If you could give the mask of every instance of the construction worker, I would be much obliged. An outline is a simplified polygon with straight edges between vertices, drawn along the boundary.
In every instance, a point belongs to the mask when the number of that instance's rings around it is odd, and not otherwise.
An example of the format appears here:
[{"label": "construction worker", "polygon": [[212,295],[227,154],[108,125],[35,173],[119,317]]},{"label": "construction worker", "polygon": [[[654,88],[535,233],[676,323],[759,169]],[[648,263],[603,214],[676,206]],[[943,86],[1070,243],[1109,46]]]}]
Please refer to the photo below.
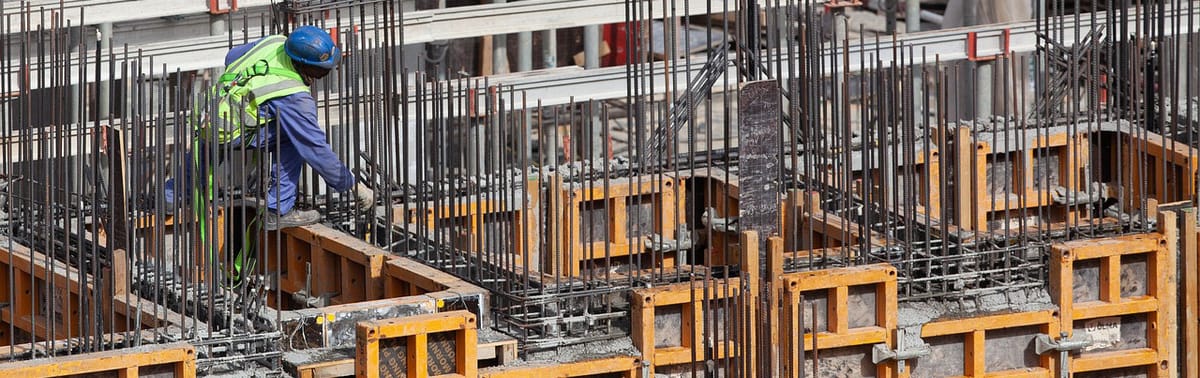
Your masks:
[{"label": "construction worker", "polygon": [[[353,174],[331,149],[324,132],[319,126],[316,103],[310,93],[309,85],[329,74],[340,61],[340,50],[324,30],[311,26],[302,26],[287,36],[276,35],[230,49],[225,58],[225,73],[220,78],[214,92],[220,109],[197,123],[197,137],[192,156],[197,164],[188,164],[184,176],[190,178],[193,169],[205,172],[205,162],[209,161],[208,143],[231,144],[265,149],[277,154],[276,162],[269,168],[263,228],[272,230],[318,223],[321,216],[315,211],[294,210],[297,188],[304,163],[308,163],[332,190],[340,192],[352,191],[358,207],[364,211],[371,211],[374,201],[374,193],[361,183],[357,183]],[[165,188],[167,201],[173,203],[175,196],[173,180],[169,180]],[[197,190],[197,196],[204,197],[204,190]]]}]

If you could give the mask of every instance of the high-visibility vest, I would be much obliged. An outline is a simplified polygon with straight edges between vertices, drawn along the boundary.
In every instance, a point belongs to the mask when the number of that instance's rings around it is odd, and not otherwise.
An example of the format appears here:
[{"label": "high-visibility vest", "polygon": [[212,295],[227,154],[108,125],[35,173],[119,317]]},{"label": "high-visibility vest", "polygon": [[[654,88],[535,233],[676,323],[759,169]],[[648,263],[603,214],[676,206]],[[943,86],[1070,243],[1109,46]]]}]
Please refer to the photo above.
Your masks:
[{"label": "high-visibility vest", "polygon": [[[200,136],[208,140],[220,143],[227,143],[240,137],[245,133],[250,133],[272,121],[259,116],[259,106],[270,100],[297,93],[310,91],[283,48],[287,37],[274,35],[263,39],[245,54],[227,66],[226,71],[211,90],[210,97],[215,100],[216,115],[205,117],[195,125]],[[211,109],[213,104],[200,104],[202,109]],[[202,112],[205,116],[212,112]]]}]

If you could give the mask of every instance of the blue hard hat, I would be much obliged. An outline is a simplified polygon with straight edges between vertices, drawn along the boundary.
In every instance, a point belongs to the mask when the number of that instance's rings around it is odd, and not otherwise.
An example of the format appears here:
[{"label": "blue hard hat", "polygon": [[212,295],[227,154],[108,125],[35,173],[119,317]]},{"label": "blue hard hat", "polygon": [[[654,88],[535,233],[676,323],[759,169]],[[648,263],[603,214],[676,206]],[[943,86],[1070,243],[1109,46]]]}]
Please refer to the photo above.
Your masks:
[{"label": "blue hard hat", "polygon": [[314,26],[303,26],[296,29],[289,35],[285,44],[285,52],[293,61],[307,65],[331,70],[336,67],[340,58],[340,51],[327,32]]}]

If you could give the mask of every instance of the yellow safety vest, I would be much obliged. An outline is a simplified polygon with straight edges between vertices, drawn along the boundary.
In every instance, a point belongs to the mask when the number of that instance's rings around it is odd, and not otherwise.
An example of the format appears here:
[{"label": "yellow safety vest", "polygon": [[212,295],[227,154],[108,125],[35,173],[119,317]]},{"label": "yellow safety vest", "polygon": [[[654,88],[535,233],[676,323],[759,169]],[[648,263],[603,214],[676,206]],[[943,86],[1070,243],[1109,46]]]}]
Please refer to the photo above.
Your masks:
[{"label": "yellow safety vest", "polygon": [[[219,78],[218,82],[210,91],[210,98],[215,101],[216,114],[195,124],[200,136],[211,141],[226,143],[234,140],[265,125],[272,120],[259,117],[259,106],[267,101],[285,96],[310,90],[294,67],[284,48],[286,37],[279,35],[273,35],[265,38],[243,55],[226,67],[226,73]],[[211,109],[213,104],[203,104],[202,109]]]}]

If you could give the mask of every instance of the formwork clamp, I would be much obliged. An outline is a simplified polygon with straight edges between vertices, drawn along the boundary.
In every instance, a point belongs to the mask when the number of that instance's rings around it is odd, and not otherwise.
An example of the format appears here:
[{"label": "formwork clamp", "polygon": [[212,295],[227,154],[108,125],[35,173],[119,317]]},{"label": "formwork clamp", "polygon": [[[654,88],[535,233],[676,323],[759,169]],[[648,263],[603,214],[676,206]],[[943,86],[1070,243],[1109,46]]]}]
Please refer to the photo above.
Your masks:
[{"label": "formwork clamp", "polygon": [[1040,334],[1035,337],[1035,352],[1039,355],[1054,351],[1066,353],[1067,352],[1079,350],[1091,345],[1093,341],[1089,334],[1079,334],[1068,338],[1064,331],[1058,340],[1052,340],[1050,336],[1046,334]]},{"label": "formwork clamp", "polygon": [[[893,350],[883,343],[873,345],[872,350],[872,362],[877,365],[883,362],[891,360],[897,361],[897,367],[900,372],[904,371],[905,361],[909,360],[916,359],[930,355],[932,351],[928,344],[920,340],[920,326],[915,326],[915,330],[897,329],[897,347]],[[915,335],[907,339],[917,339],[917,345],[906,346],[904,342],[906,339],[906,332]]]},{"label": "formwork clamp", "polygon": [[716,216],[716,209],[710,207],[705,209],[702,215],[702,222],[705,226],[714,231],[727,233],[736,232],[738,228],[737,223],[738,217],[720,217]]},{"label": "formwork clamp", "polygon": [[1093,343],[1091,336],[1086,334],[1076,335],[1069,338],[1066,332],[1061,332],[1059,340],[1051,340],[1050,336],[1046,334],[1038,334],[1035,338],[1035,352],[1039,355],[1056,351],[1060,353],[1060,363],[1059,376],[1062,378],[1070,377],[1068,353],[1077,350],[1082,350]]}]

